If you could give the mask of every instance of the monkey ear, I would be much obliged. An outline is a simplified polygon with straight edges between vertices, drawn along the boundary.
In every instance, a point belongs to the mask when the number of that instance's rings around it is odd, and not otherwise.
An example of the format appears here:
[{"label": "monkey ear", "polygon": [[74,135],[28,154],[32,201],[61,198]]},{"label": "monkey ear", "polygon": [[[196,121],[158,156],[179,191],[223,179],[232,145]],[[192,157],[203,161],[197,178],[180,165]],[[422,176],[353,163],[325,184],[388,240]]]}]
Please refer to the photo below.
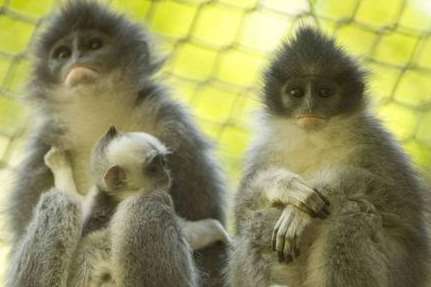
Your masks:
[{"label": "monkey ear", "polygon": [[105,134],[105,137],[109,138],[113,138],[117,136],[118,134],[118,132],[116,128],[114,127],[116,126],[111,126],[107,131]]},{"label": "monkey ear", "polygon": [[115,127],[113,126],[111,126],[99,140],[97,144],[95,149],[99,151],[103,151],[106,147],[113,139],[119,135],[119,133]]},{"label": "monkey ear", "polygon": [[114,165],[109,168],[105,173],[103,178],[105,186],[110,190],[114,190],[122,187],[126,185],[127,177],[125,170],[121,167],[117,165]]}]

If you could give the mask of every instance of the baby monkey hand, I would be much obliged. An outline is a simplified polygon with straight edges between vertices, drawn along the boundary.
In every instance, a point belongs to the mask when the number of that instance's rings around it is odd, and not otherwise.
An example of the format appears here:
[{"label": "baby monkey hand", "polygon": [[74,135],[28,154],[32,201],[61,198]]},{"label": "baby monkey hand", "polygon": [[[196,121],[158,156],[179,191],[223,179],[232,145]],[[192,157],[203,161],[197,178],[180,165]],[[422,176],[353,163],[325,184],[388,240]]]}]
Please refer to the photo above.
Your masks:
[{"label": "baby monkey hand", "polygon": [[54,177],[54,186],[59,190],[73,195],[81,199],[82,197],[77,191],[75,183],[73,177],[73,172],[71,164],[66,151],[60,149],[56,147],[51,147],[51,149],[45,154],[44,158],[45,166],[49,167]]}]

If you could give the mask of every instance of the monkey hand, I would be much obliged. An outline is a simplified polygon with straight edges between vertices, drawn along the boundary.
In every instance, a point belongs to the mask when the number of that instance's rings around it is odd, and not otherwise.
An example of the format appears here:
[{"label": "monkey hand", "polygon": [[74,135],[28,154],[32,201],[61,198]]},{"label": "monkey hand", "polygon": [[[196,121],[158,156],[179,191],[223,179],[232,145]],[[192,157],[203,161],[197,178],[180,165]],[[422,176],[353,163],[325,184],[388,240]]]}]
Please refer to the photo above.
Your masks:
[{"label": "monkey hand", "polygon": [[289,263],[299,256],[300,252],[299,251],[300,242],[304,229],[310,224],[312,219],[310,215],[294,206],[288,205],[290,206],[285,207],[274,227],[272,237],[272,249],[278,253],[279,262]]},{"label": "monkey hand", "polygon": [[66,152],[61,149],[57,147],[51,147],[51,149],[45,154],[44,159],[45,165],[50,168],[54,175],[59,171],[70,168],[70,163],[68,159],[67,160]]},{"label": "monkey hand", "polygon": [[329,214],[329,202],[324,195],[312,187],[300,176],[285,169],[279,168],[274,168],[266,171],[260,175],[257,181],[260,186],[265,192],[266,196],[273,206],[277,207],[280,206],[284,207],[290,204],[306,212],[313,217],[326,218]]}]

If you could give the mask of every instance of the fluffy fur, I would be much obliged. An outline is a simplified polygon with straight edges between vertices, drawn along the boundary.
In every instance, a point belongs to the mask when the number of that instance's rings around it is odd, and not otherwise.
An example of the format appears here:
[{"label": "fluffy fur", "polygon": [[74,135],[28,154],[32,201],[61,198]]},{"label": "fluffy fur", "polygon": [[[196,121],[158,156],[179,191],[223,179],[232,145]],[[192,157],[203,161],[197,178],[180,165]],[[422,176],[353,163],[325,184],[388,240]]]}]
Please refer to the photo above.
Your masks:
[{"label": "fluffy fur", "polygon": [[[427,286],[426,280],[430,254],[424,203],[429,193],[397,142],[382,126],[366,107],[364,74],[357,64],[338,47],[333,40],[313,28],[301,28],[291,41],[285,43],[267,72],[264,93],[265,112],[261,119],[260,133],[248,153],[246,169],[236,198],[235,211],[236,225],[239,240],[231,257],[228,276],[231,286],[269,286],[274,283],[291,286],[311,287],[364,286],[370,287],[397,286]],[[329,216],[324,220],[313,218],[292,200],[301,196],[307,187],[318,191],[330,201]],[[334,93],[329,97],[323,97],[309,89],[298,97],[296,90],[287,101],[281,100],[286,97],[285,91],[291,80],[299,78],[308,87],[325,79],[335,85]],[[297,115],[305,112],[322,117],[320,126],[307,129],[298,124]]]},{"label": "fluffy fur", "polygon": [[[212,218],[224,223],[224,184],[220,171],[211,154],[211,146],[196,126],[184,107],[170,98],[168,90],[153,76],[160,66],[160,61],[154,51],[150,35],[139,25],[93,1],[69,1],[56,13],[52,15],[36,41],[34,63],[30,81],[28,98],[34,113],[35,121],[26,151],[26,157],[20,167],[14,191],[10,195],[9,223],[13,237],[10,270],[7,277],[10,286],[16,286],[14,282],[22,282],[21,286],[27,286],[42,280],[39,286],[59,286],[56,278],[39,279],[40,272],[29,274],[24,271],[30,266],[39,264],[39,256],[47,250],[52,242],[49,228],[40,233],[31,233],[27,226],[39,226],[43,224],[36,207],[43,196],[53,185],[53,176],[43,162],[43,158],[51,146],[59,146],[69,151],[72,168],[78,192],[84,194],[89,190],[90,180],[89,162],[92,145],[112,124],[124,131],[143,131],[155,136],[165,143],[172,154],[170,158],[173,181],[171,193],[177,214],[189,220]],[[221,272],[225,259],[225,246],[220,243],[195,253],[196,264],[203,274],[203,283],[207,286],[222,286]],[[75,64],[90,66],[103,75],[92,82],[66,87],[63,82],[68,73]],[[157,248],[146,250],[134,249],[134,245],[127,246],[126,242],[118,242],[125,252],[134,256],[127,265],[134,266],[131,260],[135,260],[137,269],[144,267],[138,259],[149,258],[158,258]],[[94,35],[103,41],[103,46],[94,51],[84,45]],[[127,228],[128,233],[122,239],[133,238],[140,242],[142,235],[139,228]],[[65,258],[55,253],[43,261],[61,267]],[[57,57],[59,47],[68,47],[68,58]],[[40,246],[34,250],[22,242],[38,242]],[[59,267],[58,274],[65,274],[67,268]],[[136,208],[129,212],[145,210],[133,204]],[[72,248],[73,244],[64,248]],[[129,258],[119,256],[125,260]]]}]

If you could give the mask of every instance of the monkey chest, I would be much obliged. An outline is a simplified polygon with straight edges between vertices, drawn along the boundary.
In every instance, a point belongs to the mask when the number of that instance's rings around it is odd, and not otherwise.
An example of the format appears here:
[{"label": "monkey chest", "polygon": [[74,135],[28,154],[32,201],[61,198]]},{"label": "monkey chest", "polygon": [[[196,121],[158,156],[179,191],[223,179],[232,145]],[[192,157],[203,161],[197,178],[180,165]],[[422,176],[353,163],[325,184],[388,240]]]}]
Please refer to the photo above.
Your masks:
[{"label": "monkey chest", "polygon": [[76,185],[79,193],[83,194],[87,194],[91,185],[90,162],[90,158],[92,150],[97,141],[103,136],[110,127],[114,126],[118,129],[125,132],[134,131],[142,131],[152,134],[156,133],[155,115],[151,111],[151,106],[147,105],[143,107],[136,107],[134,98],[131,95],[105,91],[95,95],[93,90],[91,94],[84,93],[71,95],[71,100],[64,104],[57,107],[57,118],[55,119],[66,132],[62,139],[65,148],[70,151],[72,168]]}]

